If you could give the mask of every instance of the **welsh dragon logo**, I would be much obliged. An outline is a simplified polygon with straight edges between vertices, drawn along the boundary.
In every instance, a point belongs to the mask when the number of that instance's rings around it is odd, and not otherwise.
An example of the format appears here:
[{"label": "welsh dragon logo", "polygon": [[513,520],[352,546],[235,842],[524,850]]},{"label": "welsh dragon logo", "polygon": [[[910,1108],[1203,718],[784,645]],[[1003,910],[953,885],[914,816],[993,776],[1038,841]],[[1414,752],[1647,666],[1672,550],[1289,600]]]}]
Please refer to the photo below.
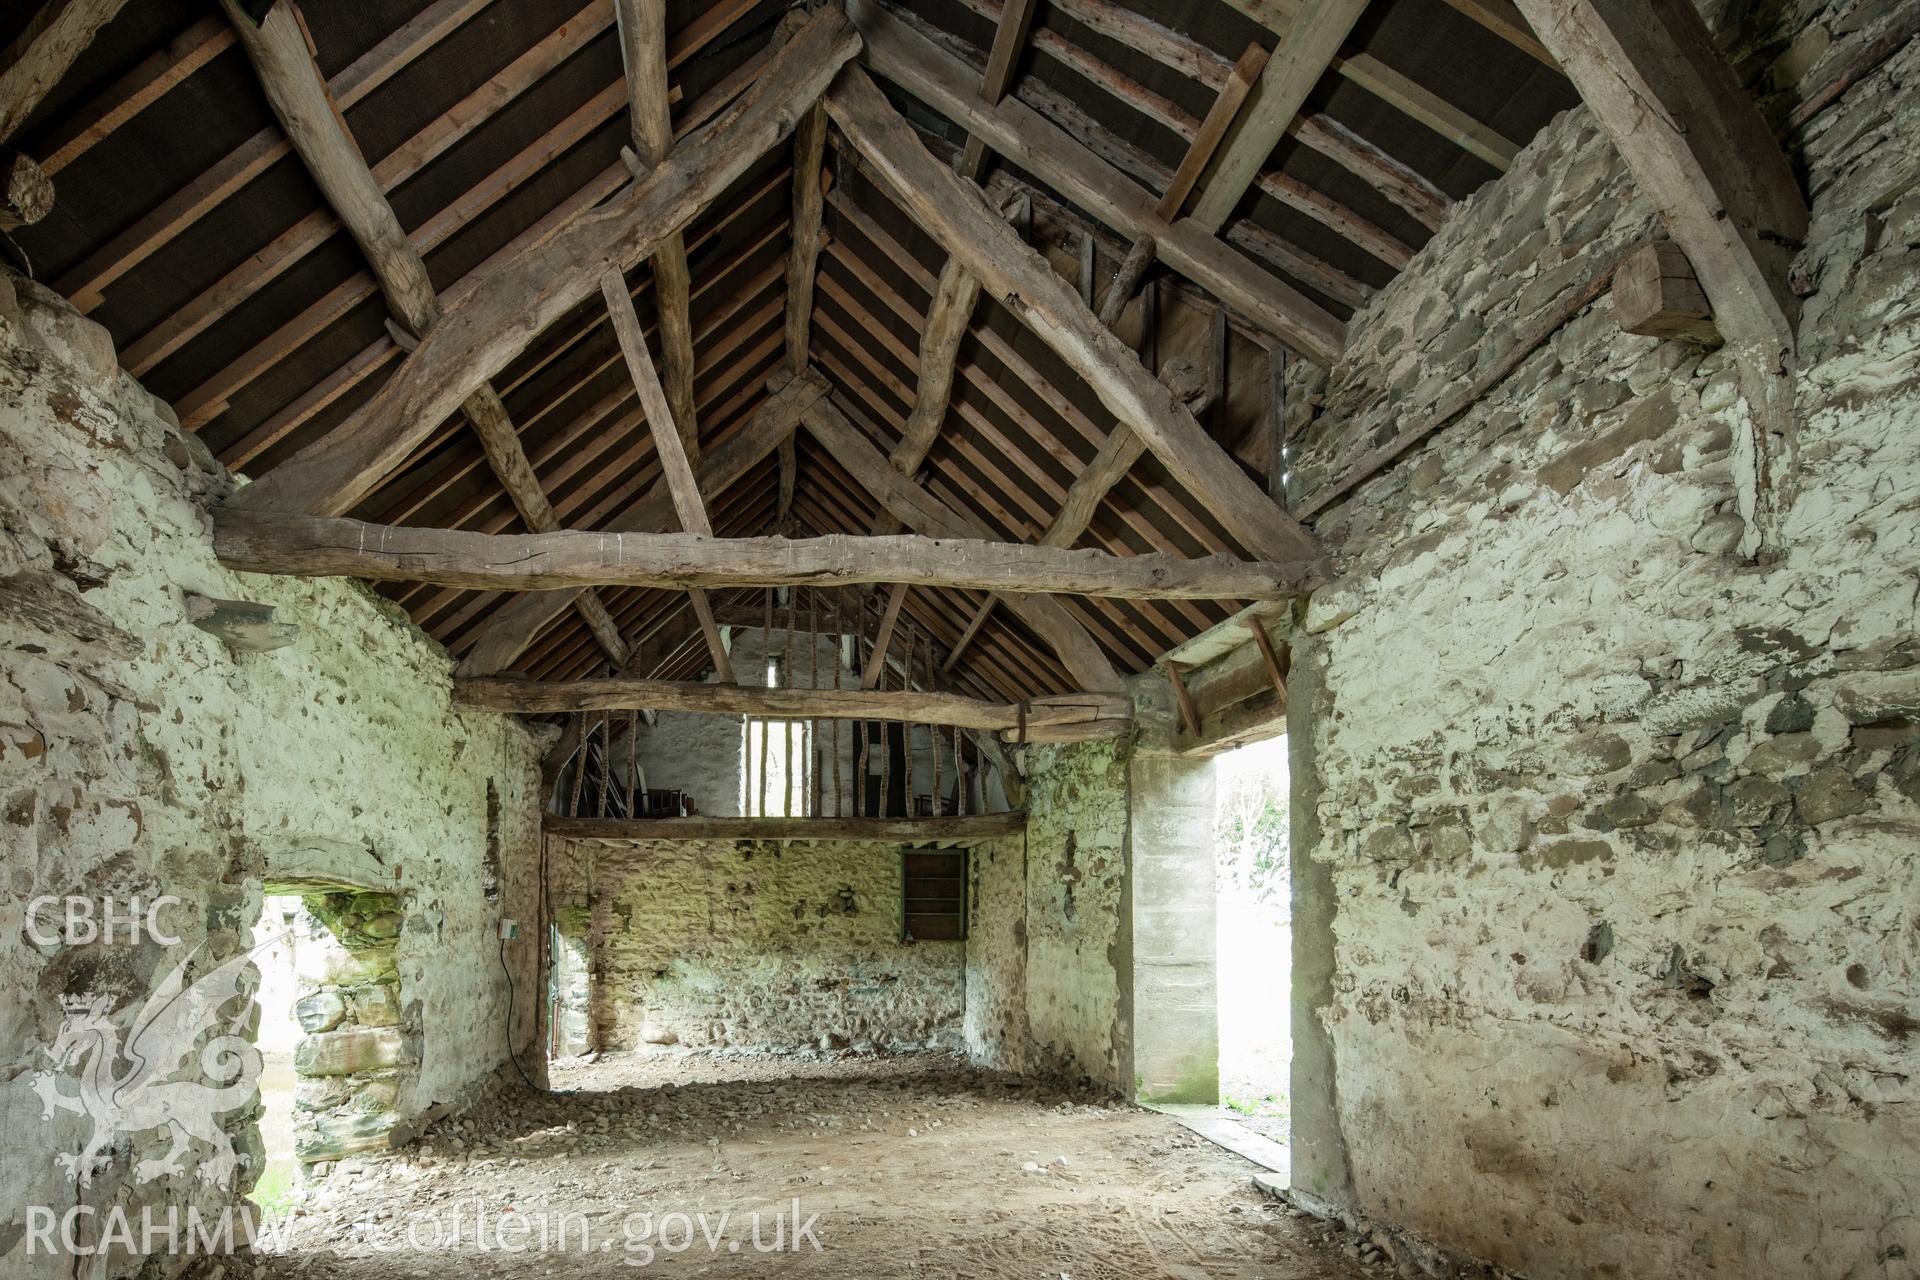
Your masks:
[{"label": "welsh dragon logo", "polygon": [[[198,1164],[197,1179],[228,1190],[241,1161],[218,1117],[253,1104],[262,1064],[260,1053],[244,1034],[251,1007],[251,985],[244,981],[253,953],[244,951],[188,984],[185,974],[198,951],[196,947],[145,1000],[127,1030],[124,1046],[106,995],[64,998],[65,1017],[56,1040],[45,1052],[54,1068],[31,1077],[48,1121],[60,1110],[92,1118],[92,1134],[81,1151],[58,1153],[58,1164],[83,1187],[110,1162],[107,1154],[115,1141],[163,1127],[171,1131],[171,1148],[163,1157],[138,1161],[133,1171],[136,1184],[184,1172],[183,1160],[193,1139],[212,1147],[212,1156]],[[78,1093],[62,1093],[62,1082],[78,1082]],[[238,1001],[237,1009],[222,1023],[222,1009]],[[198,1073],[188,1070],[197,1050]]]}]

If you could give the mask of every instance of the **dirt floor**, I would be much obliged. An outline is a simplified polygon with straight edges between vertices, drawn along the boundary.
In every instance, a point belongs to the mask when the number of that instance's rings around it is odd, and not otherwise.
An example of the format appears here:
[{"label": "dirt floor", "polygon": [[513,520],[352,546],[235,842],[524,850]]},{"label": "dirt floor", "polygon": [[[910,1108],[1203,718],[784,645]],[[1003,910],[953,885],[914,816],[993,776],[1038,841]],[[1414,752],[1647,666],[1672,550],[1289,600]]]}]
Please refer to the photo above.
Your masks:
[{"label": "dirt floor", "polygon": [[1393,1273],[1390,1258],[1358,1260],[1375,1250],[1266,1198],[1250,1183],[1255,1167],[1151,1111],[1062,1092],[945,1057],[780,1059],[681,1054],[615,1058],[555,1070],[554,1095],[513,1093],[431,1131],[417,1147],[378,1161],[345,1161],[308,1185],[260,1275],[351,1280],[398,1280],[447,1274],[481,1278],[610,1275],[619,1264],[714,1276],[1019,1277],[1035,1280],[1253,1280],[1331,1280]]}]

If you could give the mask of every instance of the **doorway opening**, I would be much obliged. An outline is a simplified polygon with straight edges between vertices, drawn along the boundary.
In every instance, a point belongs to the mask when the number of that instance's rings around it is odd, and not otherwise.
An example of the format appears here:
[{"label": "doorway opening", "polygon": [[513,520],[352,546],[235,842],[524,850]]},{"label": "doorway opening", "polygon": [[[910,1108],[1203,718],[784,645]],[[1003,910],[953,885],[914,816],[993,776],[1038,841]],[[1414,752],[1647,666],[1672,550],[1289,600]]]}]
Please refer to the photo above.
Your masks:
[{"label": "doorway opening", "polygon": [[269,1220],[281,1217],[291,1209],[298,1180],[298,1162],[295,1149],[296,1078],[293,1060],[302,1034],[294,1009],[299,993],[296,925],[303,909],[300,898],[288,895],[268,896],[253,932],[253,956],[261,978],[255,996],[260,1011],[256,1043],[262,1058],[259,1086],[262,1111],[259,1122],[262,1144],[260,1175],[248,1197]]},{"label": "doorway opening", "polygon": [[268,881],[262,914],[254,928],[254,959],[259,971],[257,1045],[262,1055],[260,1128],[263,1148],[259,1177],[248,1197],[270,1218],[292,1209],[307,1181],[328,1176],[335,1162],[348,1157],[371,1157],[390,1148],[400,1120],[399,1098],[417,1068],[420,1045],[416,1011],[406,1009],[396,959],[405,920],[404,902],[392,893],[294,881]]},{"label": "doorway opening", "polygon": [[1220,1096],[1223,1105],[1246,1126],[1284,1146],[1289,1138],[1291,1038],[1291,944],[1288,827],[1288,740],[1282,736],[1240,747],[1215,757],[1216,989],[1218,1003]]}]

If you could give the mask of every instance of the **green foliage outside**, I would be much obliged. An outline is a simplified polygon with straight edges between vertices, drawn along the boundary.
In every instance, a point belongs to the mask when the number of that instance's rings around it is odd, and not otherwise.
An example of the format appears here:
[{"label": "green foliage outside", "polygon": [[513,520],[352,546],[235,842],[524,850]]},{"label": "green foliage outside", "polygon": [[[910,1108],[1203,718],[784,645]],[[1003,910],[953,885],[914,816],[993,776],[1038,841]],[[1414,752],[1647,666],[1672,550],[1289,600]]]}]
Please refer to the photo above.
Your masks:
[{"label": "green foliage outside", "polygon": [[1288,900],[1288,803],[1283,739],[1276,739],[1270,752],[1266,743],[1244,749],[1249,758],[1243,761],[1241,751],[1224,758],[1216,780],[1216,843],[1219,873],[1225,890],[1246,890],[1257,902],[1284,905]]}]

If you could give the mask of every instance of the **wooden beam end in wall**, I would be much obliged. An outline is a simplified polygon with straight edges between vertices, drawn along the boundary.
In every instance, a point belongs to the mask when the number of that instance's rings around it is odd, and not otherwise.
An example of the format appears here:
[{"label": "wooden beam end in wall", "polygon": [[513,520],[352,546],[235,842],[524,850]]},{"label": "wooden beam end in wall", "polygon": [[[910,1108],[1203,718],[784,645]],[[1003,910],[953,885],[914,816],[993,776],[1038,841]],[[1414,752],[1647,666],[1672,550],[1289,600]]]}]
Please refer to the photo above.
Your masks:
[{"label": "wooden beam end in wall", "polygon": [[1519,9],[1564,68],[1695,271],[1721,334],[1737,347],[1771,352],[1770,363],[1793,350],[1798,304],[1787,277],[1792,255],[1807,235],[1808,207],[1791,165],[1756,103],[1722,55],[1692,0],[1519,0]]},{"label": "wooden beam end in wall", "polygon": [[1613,312],[1617,323],[1627,333],[1668,339],[1682,339],[1715,346],[1722,341],[1709,300],[1683,250],[1671,241],[1661,240],[1644,244],[1626,254],[1615,268],[1612,286]]}]

